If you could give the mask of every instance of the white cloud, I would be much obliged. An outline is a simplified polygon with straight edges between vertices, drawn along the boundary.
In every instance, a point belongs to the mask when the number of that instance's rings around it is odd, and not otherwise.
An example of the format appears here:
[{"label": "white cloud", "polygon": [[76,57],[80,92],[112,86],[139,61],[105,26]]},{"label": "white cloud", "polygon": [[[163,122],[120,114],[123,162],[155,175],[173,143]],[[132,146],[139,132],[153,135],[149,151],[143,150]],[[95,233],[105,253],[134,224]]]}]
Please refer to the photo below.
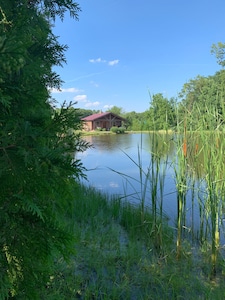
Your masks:
[{"label": "white cloud", "polygon": [[118,59],[109,61],[99,58],[95,59],[89,59],[89,62],[92,63],[106,63],[110,66],[113,66],[119,63],[119,60]]},{"label": "white cloud", "polygon": [[100,105],[100,102],[96,101],[97,102],[91,102],[87,99],[87,95],[83,94],[82,95],[78,95],[73,98],[73,100],[77,101],[75,102],[80,102],[85,103],[85,107],[95,107]]},{"label": "white cloud", "polygon": [[73,98],[75,101],[82,102],[87,102],[87,95],[83,94],[84,95],[78,95]]},{"label": "white cloud", "polygon": [[99,63],[103,62],[104,63],[108,61],[104,60],[100,59],[102,58],[98,58],[96,59],[89,59],[89,62],[94,63]]},{"label": "white cloud", "polygon": [[52,88],[48,90],[51,92],[52,93],[61,93],[61,89]]},{"label": "white cloud", "polygon": [[72,87],[73,88],[62,89],[62,92],[72,93],[76,93],[80,91],[76,88]]},{"label": "white cloud", "polygon": [[94,106],[95,107],[100,105],[100,102],[96,101],[97,102],[89,102],[85,104],[85,107],[93,107]]},{"label": "white cloud", "polygon": [[64,88],[58,89],[54,88],[50,89],[50,92],[53,93],[75,93],[80,92],[80,90],[76,88],[72,87],[73,88]]},{"label": "white cloud", "polygon": [[119,184],[115,182],[113,182],[111,181],[109,184],[110,187],[114,188],[118,188],[119,186]]},{"label": "white cloud", "polygon": [[118,58],[117,60],[113,60],[108,62],[109,67],[110,66],[113,66],[119,63],[119,62]]},{"label": "white cloud", "polygon": [[114,106],[112,105],[107,105],[109,104],[103,106],[105,107],[102,108],[106,109],[110,109]]}]

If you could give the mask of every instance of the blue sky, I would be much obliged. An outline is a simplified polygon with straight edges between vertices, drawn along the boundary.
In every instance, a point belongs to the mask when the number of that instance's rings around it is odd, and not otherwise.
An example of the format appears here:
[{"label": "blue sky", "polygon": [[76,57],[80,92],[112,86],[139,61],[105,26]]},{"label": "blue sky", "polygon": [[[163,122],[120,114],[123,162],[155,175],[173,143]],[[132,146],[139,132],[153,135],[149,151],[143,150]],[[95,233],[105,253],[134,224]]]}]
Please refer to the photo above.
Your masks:
[{"label": "blue sky", "polygon": [[105,111],[114,106],[122,107],[125,112],[135,111],[142,112],[148,109],[150,100],[149,94],[161,93],[168,98],[177,96],[185,82],[194,79],[197,75],[208,76],[221,69],[215,58],[210,52],[212,43],[225,42],[225,0],[141,0],[137,1],[127,0],[77,0],[82,10],[79,15],[79,22],[67,16],[62,23],[58,19],[53,30],[58,37],[60,42],[69,46],[66,54],[67,64],[60,68],[55,69],[64,81],[61,91],[52,91],[52,95],[60,104],[64,101],[78,101],[75,107]]}]

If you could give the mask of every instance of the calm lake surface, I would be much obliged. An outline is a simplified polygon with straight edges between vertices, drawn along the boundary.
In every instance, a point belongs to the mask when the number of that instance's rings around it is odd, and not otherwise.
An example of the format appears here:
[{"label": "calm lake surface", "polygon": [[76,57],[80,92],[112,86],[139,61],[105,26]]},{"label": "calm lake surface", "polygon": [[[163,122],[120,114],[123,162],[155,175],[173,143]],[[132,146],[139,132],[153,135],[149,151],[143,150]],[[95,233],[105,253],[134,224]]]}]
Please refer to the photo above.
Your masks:
[{"label": "calm lake surface", "polygon": [[[148,133],[137,133],[133,134],[87,136],[83,138],[94,146],[79,155],[78,158],[80,158],[87,171],[88,182],[84,183],[110,195],[116,195],[135,204],[139,204],[143,193],[143,185],[141,185],[140,172],[139,167],[141,163],[143,169],[146,173],[148,168],[153,169],[155,164],[152,164],[152,135]],[[174,167],[172,166],[176,160],[175,151],[173,147],[173,137],[172,135],[168,137],[170,147],[161,153],[160,164],[160,172],[159,176],[161,181],[163,181],[163,210],[171,222],[175,221],[177,214],[177,200]],[[147,182],[148,187],[146,192],[145,201],[145,206],[151,206],[151,177]],[[160,183],[158,183],[157,192],[159,203],[162,199]],[[166,141],[158,140],[158,147]],[[187,200],[187,213],[189,205],[190,207],[192,202]],[[145,180],[143,175],[142,181],[144,184]]]}]

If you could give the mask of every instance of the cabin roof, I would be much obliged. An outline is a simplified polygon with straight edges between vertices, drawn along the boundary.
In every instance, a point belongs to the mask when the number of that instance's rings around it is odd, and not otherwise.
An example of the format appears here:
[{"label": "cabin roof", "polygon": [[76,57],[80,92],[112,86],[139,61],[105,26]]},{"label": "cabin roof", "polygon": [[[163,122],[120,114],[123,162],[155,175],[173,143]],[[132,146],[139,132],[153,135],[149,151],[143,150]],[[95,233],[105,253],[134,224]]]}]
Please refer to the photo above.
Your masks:
[{"label": "cabin roof", "polygon": [[93,114],[84,118],[81,119],[84,121],[94,121],[101,118],[106,116],[113,115],[115,117],[116,117],[121,120],[125,120],[125,119],[111,112],[102,112],[104,113],[99,113]]}]

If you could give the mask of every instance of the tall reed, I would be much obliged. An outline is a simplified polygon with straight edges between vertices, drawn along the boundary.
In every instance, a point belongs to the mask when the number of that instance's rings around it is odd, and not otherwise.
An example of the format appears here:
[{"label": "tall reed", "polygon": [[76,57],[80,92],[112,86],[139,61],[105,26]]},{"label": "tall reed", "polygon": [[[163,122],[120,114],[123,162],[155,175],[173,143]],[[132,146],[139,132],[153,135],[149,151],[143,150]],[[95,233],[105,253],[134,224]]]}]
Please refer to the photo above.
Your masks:
[{"label": "tall reed", "polygon": [[176,153],[173,162],[176,186],[177,202],[177,225],[176,248],[176,253],[178,260],[181,256],[182,244],[182,236],[183,228],[185,228],[186,214],[185,216],[186,208],[186,197],[188,188],[187,187],[187,178],[188,174],[187,169],[187,157],[188,145],[189,141],[187,139],[187,114],[185,114],[184,120],[180,121],[178,117],[179,115],[177,111],[177,127],[176,129],[177,133],[176,137],[174,141],[175,143]]},{"label": "tall reed", "polygon": [[187,183],[187,164],[186,155],[183,151],[184,147],[184,144],[186,147],[186,144],[182,143],[182,136],[177,138],[177,147],[178,145],[176,156],[177,154],[176,163],[174,163],[174,168],[176,184],[177,194],[177,235],[176,239],[177,253],[177,258],[180,258],[182,245],[182,234],[185,223],[186,216],[185,215],[186,205]]},{"label": "tall reed", "polygon": [[205,141],[204,153],[205,169],[205,175],[206,191],[207,199],[206,199],[208,206],[205,206],[205,215],[209,214],[210,223],[206,223],[210,225],[208,230],[211,234],[210,238],[211,242],[211,272],[214,277],[216,273],[218,256],[220,245],[220,230],[219,226],[221,221],[222,215],[222,202],[223,196],[225,192],[224,179],[224,161],[222,151],[218,147],[216,144],[217,139],[222,139],[221,134],[222,133],[214,132],[214,134],[210,133],[204,135],[203,137]]},{"label": "tall reed", "polygon": [[163,228],[162,227],[165,215],[163,211],[164,186],[165,182],[165,177],[168,159],[168,146],[169,148],[168,139],[168,133],[164,134],[153,132],[150,137],[151,161],[152,168],[151,169],[151,175],[149,179],[150,195],[151,207],[153,220],[152,231],[155,241],[155,245],[157,249],[161,248],[163,244],[162,237],[162,232]]},{"label": "tall reed", "polygon": [[[112,169],[111,170],[122,176],[128,185],[132,188],[134,192],[132,195],[139,202],[141,215],[141,226],[150,226],[150,232],[155,248],[159,250],[162,249],[163,244],[163,240],[162,236],[163,232],[163,224],[165,221],[165,215],[163,209],[163,204],[165,176],[167,166],[168,152],[168,143],[167,145],[168,135],[154,133],[148,133],[148,143],[143,144],[143,136],[141,135],[140,143],[137,148],[137,160],[124,151],[121,150],[130,161],[137,167],[139,174],[139,178],[137,180],[128,174],[121,173]],[[152,218],[152,222],[147,224],[146,225],[145,212],[150,209]],[[149,153],[149,161],[147,165],[143,163],[143,151]],[[136,188],[133,182],[138,180],[139,188]],[[125,195],[129,198],[130,195]]]},{"label": "tall reed", "polygon": [[[172,163],[174,174],[176,190],[177,215],[176,226],[176,252],[177,258],[181,258],[182,248],[182,244],[186,234],[187,230],[191,232],[193,241],[197,231],[201,245],[205,242],[210,243],[211,273],[214,277],[216,273],[220,247],[220,228],[223,216],[222,209],[225,205],[224,201],[225,189],[224,177],[225,171],[223,153],[225,149],[225,141],[223,137],[221,121],[225,116],[224,110],[219,112],[215,107],[207,106],[200,109],[196,103],[192,107],[199,113],[199,120],[193,120],[192,114],[187,109],[184,119],[177,122],[176,134],[173,138],[174,144],[176,149]],[[138,147],[138,156],[137,160],[123,152],[137,167],[139,171],[139,179],[140,189],[135,190],[136,195],[139,200],[141,211],[141,223],[145,226],[145,211],[147,206],[150,206],[152,216],[151,233],[156,247],[161,248],[163,244],[162,235],[162,228],[164,220],[163,216],[164,212],[164,192],[165,176],[168,164],[168,153],[169,149],[168,134],[160,135],[160,133],[154,132],[149,134],[150,139],[148,151],[149,151],[149,165],[143,165],[142,157],[143,151],[143,139]],[[132,187],[132,177],[126,174],[121,174]],[[186,214],[190,212],[192,221],[188,222]],[[202,110],[206,112],[203,119],[201,115]],[[215,120],[219,121],[215,126]],[[192,131],[192,123],[195,126]]]},{"label": "tall reed", "polygon": [[[199,231],[200,242],[209,241],[211,245],[211,274],[215,276],[217,267],[217,263],[220,246],[220,225],[222,216],[223,196],[225,192],[224,177],[225,173],[224,164],[223,152],[225,145],[222,132],[218,130],[221,126],[221,120],[225,115],[223,110],[219,112],[215,106],[211,105],[206,105],[204,109],[205,113],[202,118],[201,111],[196,103],[194,109],[199,112],[199,121],[194,131],[186,131],[187,122],[192,122],[192,115],[187,113],[186,114],[183,128],[184,132],[183,139],[186,144],[185,151],[183,151],[184,156],[178,154],[178,160],[179,172],[175,171],[178,189],[178,229],[177,242],[178,256],[181,243],[181,215],[184,211],[185,195],[186,188],[190,188],[187,181],[190,176],[190,166],[192,167],[195,177],[192,182],[193,186],[197,186],[198,192],[196,194],[199,207],[199,218],[200,222]],[[190,149],[197,149],[196,153],[191,152]],[[182,131],[182,126],[178,128]]]}]

